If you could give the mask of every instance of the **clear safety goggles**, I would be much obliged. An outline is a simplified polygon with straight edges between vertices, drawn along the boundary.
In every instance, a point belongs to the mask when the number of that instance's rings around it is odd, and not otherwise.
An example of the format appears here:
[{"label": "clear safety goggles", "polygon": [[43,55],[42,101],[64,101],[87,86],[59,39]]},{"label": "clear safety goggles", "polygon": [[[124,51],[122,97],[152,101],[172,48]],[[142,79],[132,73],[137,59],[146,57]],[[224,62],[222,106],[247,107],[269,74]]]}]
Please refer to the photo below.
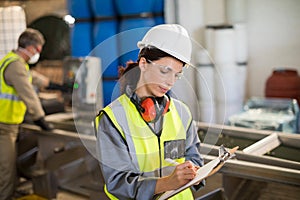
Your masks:
[{"label": "clear safety goggles", "polygon": [[153,65],[158,67],[160,71],[161,75],[166,76],[164,77],[169,77],[173,75],[174,75],[176,80],[178,80],[182,78],[184,74],[182,73],[184,72],[176,72],[178,73],[174,72],[174,70],[169,66],[161,65],[156,63],[152,61],[147,59],[148,62]]}]

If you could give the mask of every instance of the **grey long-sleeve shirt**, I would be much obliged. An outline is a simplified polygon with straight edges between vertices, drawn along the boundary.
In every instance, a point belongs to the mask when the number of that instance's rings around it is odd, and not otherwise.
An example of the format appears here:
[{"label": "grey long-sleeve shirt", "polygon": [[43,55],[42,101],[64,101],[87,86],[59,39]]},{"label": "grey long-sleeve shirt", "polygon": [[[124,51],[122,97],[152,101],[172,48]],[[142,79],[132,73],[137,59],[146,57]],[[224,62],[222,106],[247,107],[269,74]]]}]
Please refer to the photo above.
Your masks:
[{"label": "grey long-sleeve shirt", "polygon": [[[128,151],[128,147],[125,141],[109,119],[104,113],[99,123],[99,127],[97,135],[97,147],[99,152],[99,159],[102,171],[106,184],[109,184],[109,188],[114,188],[109,192],[115,195],[120,199],[153,199],[157,177],[148,177],[144,173],[139,171],[131,161],[132,159],[130,154]],[[199,151],[200,141],[198,137],[196,126],[192,123],[188,129],[185,144],[185,159],[191,161],[195,164],[201,166],[203,165],[203,160],[200,155]],[[204,186],[205,182],[204,181],[194,187],[196,190]]]}]

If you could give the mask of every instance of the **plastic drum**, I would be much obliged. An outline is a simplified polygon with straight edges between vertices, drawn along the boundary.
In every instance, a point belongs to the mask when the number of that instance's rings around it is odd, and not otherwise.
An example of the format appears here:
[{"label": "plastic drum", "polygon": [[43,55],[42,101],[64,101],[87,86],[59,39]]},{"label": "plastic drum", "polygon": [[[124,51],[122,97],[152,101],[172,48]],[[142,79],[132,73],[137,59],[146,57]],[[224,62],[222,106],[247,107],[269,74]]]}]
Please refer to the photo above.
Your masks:
[{"label": "plastic drum", "polygon": [[89,0],[67,0],[67,8],[69,12],[69,14],[73,16],[74,18],[79,19],[84,19],[91,18],[92,16],[92,12],[90,2]]},{"label": "plastic drum", "polygon": [[[114,36],[117,34],[117,21],[113,20],[110,20],[106,21],[98,21],[94,23],[94,35],[93,33],[94,39],[94,50],[93,48],[94,55],[101,58],[103,69],[102,68],[103,76],[106,77],[117,77],[118,75],[118,58],[117,37]],[[101,44],[104,40],[106,44]],[[111,61],[114,60],[113,62]]]},{"label": "plastic drum", "polygon": [[164,0],[154,0],[153,5],[154,3],[153,12],[155,23],[156,25],[161,24],[165,23],[164,22]]},{"label": "plastic drum", "polygon": [[151,13],[153,10],[153,0],[132,0],[129,2],[130,1],[119,0],[115,0],[116,9],[119,15],[127,15],[145,13]]},{"label": "plastic drum", "polygon": [[120,58],[120,63],[121,65],[125,65],[129,60],[136,61],[137,59],[139,50],[137,46],[137,42],[141,40],[146,33],[151,27],[155,25],[155,22],[153,18],[136,18],[132,19],[125,19],[121,20],[119,30],[121,32],[135,29],[137,30],[132,31],[129,33],[124,37],[120,37],[119,41],[120,53],[121,57]]},{"label": "plastic drum", "polygon": [[71,52],[72,56],[77,57],[81,57],[86,56],[91,52],[92,48],[92,31],[93,23],[89,22],[78,22],[74,24],[74,25],[71,29],[71,35],[70,33],[71,39]]},{"label": "plastic drum", "polygon": [[104,107],[110,103],[117,98],[120,94],[120,88],[118,82],[116,80],[112,80],[104,79],[103,82],[103,89],[104,105],[103,105]]},{"label": "plastic drum", "polygon": [[114,5],[114,1],[110,0],[90,0],[91,2],[92,11],[94,16],[95,17],[112,16],[116,16],[116,10]]}]

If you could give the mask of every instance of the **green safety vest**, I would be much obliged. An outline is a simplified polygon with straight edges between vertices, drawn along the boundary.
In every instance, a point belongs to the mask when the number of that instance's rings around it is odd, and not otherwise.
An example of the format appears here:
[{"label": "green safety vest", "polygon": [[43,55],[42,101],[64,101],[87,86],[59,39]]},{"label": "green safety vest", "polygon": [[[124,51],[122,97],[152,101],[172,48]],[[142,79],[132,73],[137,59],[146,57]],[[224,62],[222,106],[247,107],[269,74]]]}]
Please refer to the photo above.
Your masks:
[{"label": "green safety vest", "polygon": [[[9,52],[0,62],[0,121],[1,123],[12,124],[18,124],[22,123],[23,120],[25,115],[26,110],[26,106],[22,100],[19,97],[14,87],[11,86],[7,84],[4,78],[4,72],[7,66],[11,63],[21,59],[16,53],[12,52]],[[28,70],[28,76],[30,83],[32,80],[30,73],[28,64],[24,62],[24,67],[25,65],[27,72]]]},{"label": "green safety vest", "polygon": [[[158,138],[149,128],[140,115],[135,106],[127,96],[124,94],[111,104],[106,107],[101,111],[106,113],[119,132],[126,141],[131,140],[128,143],[130,152],[135,152],[133,158],[134,162],[137,162],[137,166],[139,166],[140,171],[150,174],[159,168],[161,163],[163,168],[171,165],[165,161],[164,153],[159,154],[159,149]],[[160,139],[160,144],[161,152],[164,152],[164,142],[174,140],[186,139],[186,133],[192,119],[190,111],[183,103],[176,101],[176,106],[174,100],[171,100],[169,109],[171,110],[164,115],[163,130]],[[193,199],[192,191],[188,188],[169,199],[175,200]],[[104,189],[110,199],[118,199],[107,191],[106,185]],[[95,127],[97,128],[102,115],[100,114],[95,121]],[[185,159],[184,157],[175,160],[179,163],[183,163]],[[129,145],[133,143],[133,147]]]}]

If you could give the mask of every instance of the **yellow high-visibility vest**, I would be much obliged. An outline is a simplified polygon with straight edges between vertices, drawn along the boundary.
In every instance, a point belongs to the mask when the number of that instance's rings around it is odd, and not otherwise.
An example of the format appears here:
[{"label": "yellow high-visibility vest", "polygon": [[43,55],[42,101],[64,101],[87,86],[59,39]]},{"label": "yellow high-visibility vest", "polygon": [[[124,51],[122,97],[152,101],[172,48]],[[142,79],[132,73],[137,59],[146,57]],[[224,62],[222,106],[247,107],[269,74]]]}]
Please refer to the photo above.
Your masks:
[{"label": "yellow high-visibility vest", "polygon": [[[133,156],[135,160],[137,160],[138,165],[141,172],[152,173],[160,167],[166,167],[170,165],[165,161],[164,154],[164,144],[166,141],[179,140],[185,140],[187,130],[191,122],[192,118],[190,111],[183,103],[177,101],[177,105],[175,105],[174,100],[170,101],[169,111],[164,116],[163,128],[159,143],[156,135],[151,130],[142,118],[134,105],[126,94],[124,94],[111,104],[105,107],[101,113],[105,112],[119,132],[125,140],[132,140],[129,144],[133,144],[135,146],[129,147],[130,152],[134,151]],[[188,188],[169,199],[175,200],[193,199],[192,191]],[[107,191],[107,187],[105,186],[104,190],[110,199],[118,199]],[[96,130],[97,130],[100,118],[102,116],[100,111],[100,115],[96,118],[95,123]],[[185,158],[183,157],[175,160],[179,163],[185,162]]]},{"label": "yellow high-visibility vest", "polygon": [[[14,87],[11,86],[7,84],[4,78],[4,72],[7,66],[11,63],[18,60],[22,59],[15,53],[13,52],[9,52],[0,62],[0,121],[1,123],[12,124],[20,124],[24,119],[25,114],[26,110],[26,106],[22,100],[19,97]],[[32,79],[30,73],[28,64],[24,62],[24,66],[28,72],[28,78],[31,83]]]}]

